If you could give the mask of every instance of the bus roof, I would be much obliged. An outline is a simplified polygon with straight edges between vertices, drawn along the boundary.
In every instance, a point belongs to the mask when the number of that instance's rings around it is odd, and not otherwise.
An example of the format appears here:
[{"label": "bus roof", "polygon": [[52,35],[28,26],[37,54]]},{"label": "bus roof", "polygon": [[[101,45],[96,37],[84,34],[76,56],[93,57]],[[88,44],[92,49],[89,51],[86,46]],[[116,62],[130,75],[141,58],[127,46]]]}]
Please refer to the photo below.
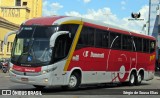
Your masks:
[{"label": "bus roof", "polygon": [[108,24],[93,20],[83,18],[79,17],[69,16],[51,16],[47,17],[42,17],[30,19],[24,22],[23,25],[47,25],[62,24],[64,22],[74,20],[80,21],[84,22],[84,26],[85,25],[101,29],[108,30],[114,32],[125,34],[131,35],[144,38],[155,40],[156,39],[152,36],[144,35],[145,34],[136,33],[132,31],[125,29],[119,27],[114,25]]}]

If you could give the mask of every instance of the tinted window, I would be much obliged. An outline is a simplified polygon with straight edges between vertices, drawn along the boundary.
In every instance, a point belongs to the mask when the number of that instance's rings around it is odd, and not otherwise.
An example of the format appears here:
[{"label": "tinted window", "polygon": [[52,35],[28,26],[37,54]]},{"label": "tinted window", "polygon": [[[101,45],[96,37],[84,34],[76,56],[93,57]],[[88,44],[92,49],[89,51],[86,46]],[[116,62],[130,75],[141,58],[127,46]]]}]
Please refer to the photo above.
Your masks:
[{"label": "tinted window", "polygon": [[135,47],[136,45],[136,51],[141,52],[142,52],[142,38],[134,37]]},{"label": "tinted window", "polygon": [[109,32],[102,30],[97,29],[96,31],[95,38],[96,38],[95,45],[97,47],[108,47],[109,39]]},{"label": "tinted window", "polygon": [[72,42],[75,35],[77,31],[79,25],[75,24],[64,24],[60,26],[59,31],[69,31],[71,34],[71,40],[69,41],[72,41],[67,43],[71,43]]},{"label": "tinted window", "polygon": [[154,52],[155,50],[155,41],[150,41],[150,46],[149,44],[150,49],[150,53]]},{"label": "tinted window", "polygon": [[149,52],[149,40],[145,39],[143,39],[143,52]]},{"label": "tinted window", "polygon": [[69,31],[72,35],[76,35],[75,34],[77,30],[79,25],[75,24],[64,24],[60,26],[59,31]]},{"label": "tinted window", "polygon": [[25,26],[21,27],[20,33],[17,35],[17,37],[22,38],[32,38],[30,37],[37,38],[49,38],[53,35],[52,34],[56,32],[56,28],[58,27],[55,26]]},{"label": "tinted window", "polygon": [[82,31],[79,38],[78,44],[82,45],[93,46],[94,44],[94,33],[95,29],[88,27],[83,27]]},{"label": "tinted window", "polygon": [[110,33],[110,48],[115,49],[121,49],[121,34],[115,33]]},{"label": "tinted window", "polygon": [[53,54],[52,59],[52,63],[56,62],[66,57],[68,54],[70,47],[70,43],[67,42],[71,39],[67,36],[69,35],[61,35],[56,39],[55,48],[54,46],[53,51],[52,56]]},{"label": "tinted window", "polygon": [[123,50],[127,50],[132,51],[133,44],[132,39],[132,37],[127,35],[123,35],[122,40],[122,48]]}]

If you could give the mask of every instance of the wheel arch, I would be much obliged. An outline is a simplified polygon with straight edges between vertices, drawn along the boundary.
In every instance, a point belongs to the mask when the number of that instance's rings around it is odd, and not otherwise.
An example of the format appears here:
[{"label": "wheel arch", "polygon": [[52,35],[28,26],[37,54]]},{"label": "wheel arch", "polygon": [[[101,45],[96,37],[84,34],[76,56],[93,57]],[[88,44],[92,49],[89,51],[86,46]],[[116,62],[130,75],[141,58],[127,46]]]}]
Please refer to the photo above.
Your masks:
[{"label": "wheel arch", "polygon": [[128,77],[128,81],[129,79],[129,78],[132,72],[135,72],[136,76],[137,74],[137,69],[136,68],[132,68],[130,71]]},{"label": "wheel arch", "polygon": [[140,68],[137,73],[137,75],[138,77],[138,74],[142,74],[143,77],[141,78],[144,79],[144,69],[142,68]]},{"label": "wheel arch", "polygon": [[74,68],[70,70],[67,78],[67,83],[69,83],[69,77],[74,73],[78,73],[80,75],[80,79],[82,83],[82,76],[83,78],[82,73],[82,69],[79,67],[74,67]]}]

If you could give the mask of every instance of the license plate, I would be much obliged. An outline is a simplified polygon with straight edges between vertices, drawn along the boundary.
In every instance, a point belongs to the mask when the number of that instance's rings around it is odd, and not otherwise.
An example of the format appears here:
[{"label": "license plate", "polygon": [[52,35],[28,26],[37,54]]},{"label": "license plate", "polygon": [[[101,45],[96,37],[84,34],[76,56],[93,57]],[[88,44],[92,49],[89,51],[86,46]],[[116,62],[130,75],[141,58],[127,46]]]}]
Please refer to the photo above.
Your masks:
[{"label": "license plate", "polygon": [[28,78],[21,78],[22,81],[28,81]]}]

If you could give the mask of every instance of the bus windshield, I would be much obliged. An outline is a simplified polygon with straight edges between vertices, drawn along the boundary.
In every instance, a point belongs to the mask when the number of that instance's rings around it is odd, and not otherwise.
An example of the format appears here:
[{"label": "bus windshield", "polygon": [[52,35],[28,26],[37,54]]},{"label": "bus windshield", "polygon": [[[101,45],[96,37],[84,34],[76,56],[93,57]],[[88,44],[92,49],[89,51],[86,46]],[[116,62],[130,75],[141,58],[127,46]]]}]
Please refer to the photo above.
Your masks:
[{"label": "bus windshield", "polygon": [[49,64],[51,60],[52,49],[50,48],[49,43],[50,38],[54,32],[55,33],[58,29],[58,26],[24,26],[20,28],[19,34],[17,34],[14,43],[11,57],[11,61],[19,65],[19,64],[23,65],[22,64],[39,66],[42,65]]}]

